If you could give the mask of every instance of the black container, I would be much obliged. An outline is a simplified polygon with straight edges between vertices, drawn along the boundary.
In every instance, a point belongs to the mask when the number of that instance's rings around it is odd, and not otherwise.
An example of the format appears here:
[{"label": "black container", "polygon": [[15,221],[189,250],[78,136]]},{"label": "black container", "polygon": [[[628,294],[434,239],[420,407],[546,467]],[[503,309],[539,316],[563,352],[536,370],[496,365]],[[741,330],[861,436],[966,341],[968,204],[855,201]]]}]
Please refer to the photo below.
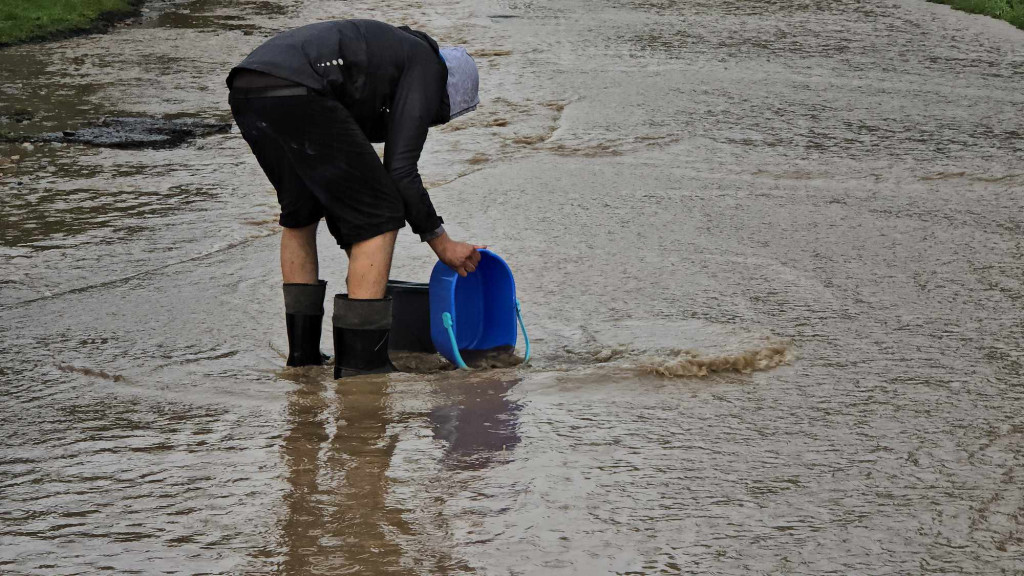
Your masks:
[{"label": "black container", "polygon": [[392,297],[392,324],[389,349],[396,351],[426,353],[437,353],[431,337],[430,326],[430,313],[429,284],[394,280],[388,280],[386,294]]}]

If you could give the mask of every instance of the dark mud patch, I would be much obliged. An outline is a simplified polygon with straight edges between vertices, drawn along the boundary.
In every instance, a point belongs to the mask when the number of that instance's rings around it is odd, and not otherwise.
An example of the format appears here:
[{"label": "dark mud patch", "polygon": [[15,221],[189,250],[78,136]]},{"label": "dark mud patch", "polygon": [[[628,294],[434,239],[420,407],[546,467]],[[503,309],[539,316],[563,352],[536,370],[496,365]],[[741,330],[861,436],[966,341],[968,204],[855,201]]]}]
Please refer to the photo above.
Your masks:
[{"label": "dark mud patch", "polygon": [[496,57],[507,56],[512,54],[512,50],[496,49],[484,49],[480,50],[475,50],[470,54],[475,58],[481,58]]},{"label": "dark mud patch", "polygon": [[993,175],[971,174],[965,171],[959,171],[955,172],[939,172],[918,177],[922,181],[953,180],[963,179],[988,183],[996,183],[1015,180],[1024,177],[1024,173],[1009,173],[998,175]]},{"label": "dark mud patch", "polygon": [[122,382],[125,380],[122,375],[109,373],[103,370],[96,369],[85,367],[80,367],[69,364],[58,364],[57,367],[61,372],[79,374],[90,377],[98,378],[114,382]]},{"label": "dark mud patch", "polygon": [[230,130],[231,124],[224,122],[212,122],[195,119],[172,119],[119,117],[102,119],[79,129],[36,135],[19,135],[8,133],[0,133],[0,142],[27,143],[59,143],[130,149],[138,149],[173,148],[195,139]]},{"label": "dark mud patch", "polygon": [[0,123],[11,123],[20,124],[34,120],[34,113],[30,110],[21,108],[7,109],[0,108]]}]

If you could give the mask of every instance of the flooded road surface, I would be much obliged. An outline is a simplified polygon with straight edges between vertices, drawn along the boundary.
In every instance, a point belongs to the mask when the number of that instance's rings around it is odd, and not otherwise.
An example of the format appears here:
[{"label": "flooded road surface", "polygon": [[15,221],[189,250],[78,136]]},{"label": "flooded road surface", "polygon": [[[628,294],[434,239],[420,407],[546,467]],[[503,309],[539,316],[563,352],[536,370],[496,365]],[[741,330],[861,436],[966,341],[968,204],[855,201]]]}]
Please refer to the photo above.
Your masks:
[{"label": "flooded road surface", "polygon": [[[445,42],[465,42],[481,63],[483,100],[480,110],[432,132],[421,168],[453,236],[491,245],[514,269],[536,356],[529,367],[332,380],[330,368],[284,370],[285,337],[278,275],[275,198],[238,133],[213,135],[174,149],[128,151],[67,145],[3,145],[0,154],[0,572],[17,574],[130,573],[431,574],[920,573],[1020,574],[1024,556],[1024,32],[919,0],[838,1],[496,0],[427,3],[381,2],[184,0],[150,2],[144,20],[111,34],[0,50],[0,130],[34,134],[72,129],[104,117],[228,119],[223,78],[230,66],[275,31],[327,18],[368,17],[421,28]],[[434,259],[407,231],[401,234],[394,278],[425,281]],[[321,266],[336,292],[343,286],[345,259],[323,230]]]}]

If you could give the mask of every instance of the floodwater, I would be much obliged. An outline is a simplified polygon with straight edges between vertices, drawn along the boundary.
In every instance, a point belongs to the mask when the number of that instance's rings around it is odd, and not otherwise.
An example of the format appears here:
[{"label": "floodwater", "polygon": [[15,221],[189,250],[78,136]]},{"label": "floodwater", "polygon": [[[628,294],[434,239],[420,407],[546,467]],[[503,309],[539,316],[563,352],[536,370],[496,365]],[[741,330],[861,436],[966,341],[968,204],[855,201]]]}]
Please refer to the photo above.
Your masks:
[{"label": "floodwater", "polygon": [[[1024,558],[1024,31],[919,0],[489,0],[446,2],[290,0],[153,0],[142,21],[107,34],[0,50],[0,130],[51,133],[109,116],[228,119],[223,78],[231,65],[275,31],[326,18],[369,17],[421,28],[443,41],[466,43],[481,64],[483,101],[479,111],[432,132],[421,166],[453,236],[493,246],[514,269],[536,358],[529,365],[461,373],[444,370],[333,382],[329,368],[285,369],[274,197],[238,133],[218,134],[172,149],[128,151],[66,144],[2,145],[0,158],[0,572],[16,574],[133,573],[428,574],[922,573],[1022,574]],[[400,237],[394,278],[423,281],[432,255],[406,231]],[[345,257],[321,230],[321,267],[333,290],[343,286]]]}]

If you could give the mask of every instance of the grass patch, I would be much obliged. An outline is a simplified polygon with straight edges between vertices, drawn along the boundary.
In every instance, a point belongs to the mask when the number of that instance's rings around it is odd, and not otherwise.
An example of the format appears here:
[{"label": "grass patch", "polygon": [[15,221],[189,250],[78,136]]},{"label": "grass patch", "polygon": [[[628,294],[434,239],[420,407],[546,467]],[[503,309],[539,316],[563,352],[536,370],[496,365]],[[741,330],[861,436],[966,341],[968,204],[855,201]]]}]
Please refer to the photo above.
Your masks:
[{"label": "grass patch", "polygon": [[948,5],[956,9],[971,13],[991,16],[1005,21],[1019,28],[1024,29],[1024,0],[928,0],[935,3]]},{"label": "grass patch", "polygon": [[136,14],[143,0],[0,0],[0,46],[29,41],[67,36],[80,33],[104,30],[117,20]]}]

